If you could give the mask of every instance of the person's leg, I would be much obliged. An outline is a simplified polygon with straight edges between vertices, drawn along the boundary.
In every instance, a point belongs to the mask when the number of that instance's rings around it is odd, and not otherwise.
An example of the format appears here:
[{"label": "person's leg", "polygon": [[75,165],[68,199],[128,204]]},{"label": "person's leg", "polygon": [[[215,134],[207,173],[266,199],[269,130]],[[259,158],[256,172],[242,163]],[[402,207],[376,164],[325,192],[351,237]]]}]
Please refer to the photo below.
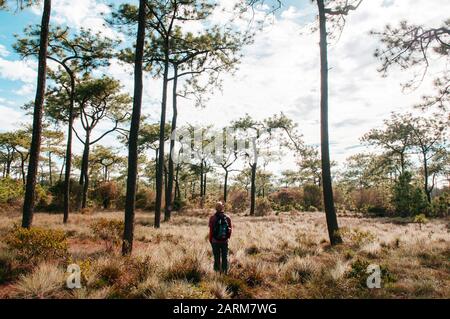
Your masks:
[{"label": "person's leg", "polygon": [[214,270],[216,271],[220,271],[220,248],[219,244],[215,243],[212,243],[212,248],[214,260]]},{"label": "person's leg", "polygon": [[228,270],[228,243],[225,243],[221,244],[221,248],[222,266],[222,272],[226,274]]}]

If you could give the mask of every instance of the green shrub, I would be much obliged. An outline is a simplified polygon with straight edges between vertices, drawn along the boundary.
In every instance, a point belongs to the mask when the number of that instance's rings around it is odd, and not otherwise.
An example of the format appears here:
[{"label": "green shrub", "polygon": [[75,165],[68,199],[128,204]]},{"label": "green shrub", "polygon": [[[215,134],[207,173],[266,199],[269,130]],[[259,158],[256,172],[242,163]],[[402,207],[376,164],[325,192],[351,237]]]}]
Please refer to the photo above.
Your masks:
[{"label": "green shrub", "polygon": [[428,221],[428,220],[425,215],[426,214],[419,214],[414,217],[413,222],[419,224],[419,228],[421,229],[422,228],[422,224],[426,224]]},{"label": "green shrub", "polygon": [[322,209],[322,191],[320,187],[316,185],[312,184],[308,184],[303,187],[303,206],[305,207],[309,207],[313,206],[319,209],[319,210]]},{"label": "green shrub", "polygon": [[450,193],[447,191],[432,200],[431,211],[433,216],[438,217],[445,217],[449,215],[450,207]]},{"label": "green shrub", "polygon": [[116,247],[120,245],[122,241],[122,237],[124,230],[124,222],[119,220],[109,220],[105,218],[101,218],[94,221],[90,226],[91,229],[94,235],[105,242],[106,248],[107,250],[111,250]]},{"label": "green shrub", "polygon": [[46,229],[37,227],[33,227],[29,229],[23,228],[15,225],[12,230],[6,235],[5,242],[8,248],[16,257],[20,262],[34,264],[40,261],[63,258],[67,257],[68,253],[68,245],[65,232],[58,230]]},{"label": "green shrub", "polygon": [[[367,288],[367,279],[370,274],[367,271],[370,264],[367,260],[361,259],[357,259],[351,264],[351,268],[346,274],[346,278],[355,278],[358,284],[361,288]],[[386,265],[380,265],[381,277],[381,284],[384,285],[395,282],[396,278],[388,269]]]},{"label": "green shrub", "polygon": [[20,204],[24,194],[22,182],[13,179],[8,177],[0,178],[0,204],[9,204],[11,205]]},{"label": "green shrub", "polygon": [[397,213],[404,217],[416,215],[420,213],[429,211],[429,206],[425,195],[422,189],[415,186],[411,184],[412,176],[410,172],[406,172],[400,176],[398,180],[394,186],[393,193],[393,205]]},{"label": "green shrub", "polygon": [[256,198],[255,203],[255,216],[265,216],[269,214],[272,210],[272,206],[270,201],[266,198]]}]

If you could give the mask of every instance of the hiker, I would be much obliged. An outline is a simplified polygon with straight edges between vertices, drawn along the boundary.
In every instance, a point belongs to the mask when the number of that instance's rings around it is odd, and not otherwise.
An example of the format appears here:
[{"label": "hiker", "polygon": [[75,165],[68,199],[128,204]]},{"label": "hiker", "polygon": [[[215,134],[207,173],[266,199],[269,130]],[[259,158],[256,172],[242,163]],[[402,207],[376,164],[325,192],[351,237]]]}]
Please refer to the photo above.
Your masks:
[{"label": "hiker", "polygon": [[228,267],[228,241],[231,235],[232,229],[231,218],[224,213],[224,204],[218,201],[215,207],[216,211],[215,214],[210,217],[209,222],[209,240],[211,244],[214,258],[214,270],[218,272],[227,273]]}]

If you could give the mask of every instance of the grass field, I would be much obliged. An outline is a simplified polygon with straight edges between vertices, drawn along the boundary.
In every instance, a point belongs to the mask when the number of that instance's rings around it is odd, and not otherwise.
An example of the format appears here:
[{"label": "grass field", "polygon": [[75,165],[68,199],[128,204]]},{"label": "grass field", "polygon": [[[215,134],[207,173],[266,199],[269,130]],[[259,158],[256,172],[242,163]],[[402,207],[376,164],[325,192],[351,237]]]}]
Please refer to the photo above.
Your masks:
[{"label": "grass field", "polygon": [[[0,264],[3,268],[3,282],[0,286],[0,298],[376,298],[450,298],[450,250],[449,219],[432,220],[423,225],[414,224],[405,219],[373,218],[364,218],[356,216],[339,216],[344,244],[332,248],[328,244],[324,213],[284,213],[262,217],[253,217],[232,215],[234,229],[230,244],[230,270],[228,275],[217,275],[212,270],[212,258],[207,236],[208,210],[194,210],[174,215],[171,221],[156,229],[152,227],[153,213],[139,212],[136,217],[135,241],[132,257],[124,258],[119,255],[120,248],[93,235],[90,226],[95,221],[101,218],[122,220],[123,212],[97,212],[89,215],[73,214],[68,225],[63,225],[61,216],[41,213],[35,215],[34,226],[63,230],[67,236],[69,256],[63,259],[46,259],[25,267],[19,272],[20,264],[3,240],[14,223],[19,223],[20,215],[16,213],[0,215]],[[66,268],[69,263],[78,263],[82,272],[82,289],[66,289]],[[366,269],[369,264],[379,265],[381,270],[381,289],[369,289],[366,285]]]}]

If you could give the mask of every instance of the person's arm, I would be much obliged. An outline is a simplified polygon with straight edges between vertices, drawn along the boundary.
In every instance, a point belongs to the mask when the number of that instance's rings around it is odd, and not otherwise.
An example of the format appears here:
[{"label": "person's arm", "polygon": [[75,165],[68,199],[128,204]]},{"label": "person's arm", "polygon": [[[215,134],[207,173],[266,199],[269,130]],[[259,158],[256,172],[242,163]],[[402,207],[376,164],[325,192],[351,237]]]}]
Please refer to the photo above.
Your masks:
[{"label": "person's arm", "polygon": [[229,226],[228,237],[229,239],[231,236],[232,231],[232,227],[231,218],[230,217],[227,217]]},{"label": "person's arm", "polygon": [[213,216],[211,216],[209,220],[209,239],[210,243],[212,243],[213,231],[212,229],[213,225],[212,227],[213,223]]}]

